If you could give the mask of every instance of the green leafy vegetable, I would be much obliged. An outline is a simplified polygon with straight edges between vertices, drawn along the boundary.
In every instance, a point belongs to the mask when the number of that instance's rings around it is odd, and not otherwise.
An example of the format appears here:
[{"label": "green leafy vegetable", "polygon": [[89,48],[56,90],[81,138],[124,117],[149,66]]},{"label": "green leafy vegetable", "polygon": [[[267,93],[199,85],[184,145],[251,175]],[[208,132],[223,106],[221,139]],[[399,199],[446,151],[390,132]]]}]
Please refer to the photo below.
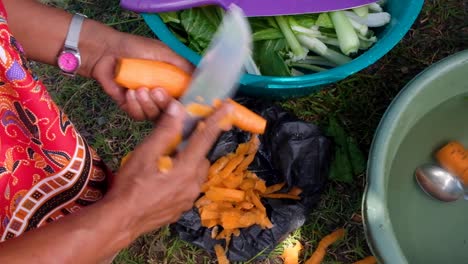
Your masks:
[{"label": "green leafy vegetable", "polygon": [[[290,16],[264,17],[258,17],[248,18],[252,29],[254,45],[253,56],[253,63],[249,63],[252,67],[261,71],[257,74],[272,76],[295,76],[315,72],[325,71],[329,69],[349,62],[361,52],[367,50],[378,40],[370,28],[384,26],[390,21],[390,14],[384,12],[379,3],[374,3],[369,5],[343,11],[315,14],[306,14]],[[224,10],[214,5],[175,12],[159,13],[161,18],[175,36],[190,48],[200,54],[204,53],[222,20]]]},{"label": "green leafy vegetable", "polygon": [[332,116],[329,120],[329,125],[326,133],[333,138],[335,145],[335,152],[333,161],[330,168],[330,179],[347,183],[353,182],[354,176],[361,174],[366,169],[366,161],[355,140],[346,134],[345,130],[340,126],[337,119]]},{"label": "green leafy vegetable", "polygon": [[[290,70],[284,59],[280,54],[285,51],[287,46],[284,38],[279,40],[268,40],[256,43],[255,47],[256,51],[254,54],[254,59],[259,62],[260,67],[260,71],[265,75],[272,76],[290,76],[291,74]],[[267,65],[268,67],[262,68],[263,65]]]},{"label": "green leafy vegetable", "polygon": [[318,18],[316,22],[316,25],[320,27],[328,28],[332,28],[334,27],[333,23],[328,14],[329,13],[321,13]]}]

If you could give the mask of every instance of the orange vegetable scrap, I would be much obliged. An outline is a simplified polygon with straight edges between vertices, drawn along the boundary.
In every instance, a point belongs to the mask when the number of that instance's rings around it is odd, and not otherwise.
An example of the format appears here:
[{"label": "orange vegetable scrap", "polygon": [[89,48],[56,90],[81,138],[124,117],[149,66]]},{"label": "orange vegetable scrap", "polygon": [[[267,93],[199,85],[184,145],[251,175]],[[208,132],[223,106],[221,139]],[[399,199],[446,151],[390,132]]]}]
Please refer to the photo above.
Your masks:
[{"label": "orange vegetable scrap", "polygon": [[369,256],[363,259],[353,263],[354,264],[377,264],[377,261],[375,257],[373,256]]},{"label": "orange vegetable scrap", "polygon": [[[266,119],[240,104],[231,99],[227,99],[227,102],[233,106],[232,120],[232,124],[242,130],[247,131],[254,134],[262,134],[265,132],[267,123]],[[222,101],[220,100],[214,100],[214,107],[221,107]]]},{"label": "orange vegetable scrap", "polygon": [[283,262],[285,264],[298,264],[299,262],[299,254],[302,249],[302,245],[299,241],[292,245],[285,247],[285,248],[282,254]]},{"label": "orange vegetable scrap", "polygon": [[132,153],[132,151],[131,151],[125,155],[121,160],[120,165],[121,167],[127,162],[130,157]]},{"label": "orange vegetable scrap", "polygon": [[461,143],[456,141],[452,141],[447,144],[437,151],[435,156],[440,165],[450,172],[459,177],[465,185],[468,185],[468,152]]},{"label": "orange vegetable scrap", "polygon": [[218,244],[217,243],[214,247],[217,258],[219,264],[229,264],[229,260],[227,259],[226,254],[222,246]]},{"label": "orange vegetable scrap", "polygon": [[267,122],[264,118],[250,110],[244,106],[234,101],[235,100],[228,99],[229,103],[234,106],[233,117],[233,124],[240,129],[256,134],[263,134],[266,128]]},{"label": "orange vegetable scrap", "polygon": [[320,264],[323,260],[326,254],[326,251],[328,247],[337,241],[343,238],[345,234],[345,229],[341,228],[324,237],[319,243],[316,249],[313,253],[311,257],[304,263],[307,264]]},{"label": "orange vegetable scrap", "polygon": [[181,69],[171,64],[159,61],[133,58],[119,58],[115,71],[115,82],[124,87],[130,89],[136,89],[144,87],[149,89],[156,88],[160,88],[165,89],[166,92],[173,97],[180,97],[184,92],[188,86],[191,80],[191,76]]},{"label": "orange vegetable scrap", "polygon": [[173,163],[171,157],[167,156],[163,156],[159,158],[158,163],[158,170],[162,173],[166,173],[170,171],[173,167]]},{"label": "orange vegetable scrap", "polygon": [[186,106],[186,111],[191,115],[197,117],[205,117],[210,115],[214,112],[214,108],[206,104],[196,103],[192,103]]},{"label": "orange vegetable scrap", "polygon": [[[232,236],[239,236],[241,228],[247,228],[253,225],[258,225],[264,229],[273,227],[273,225],[268,217],[266,209],[260,199],[266,195],[270,198],[298,199],[301,189],[292,187],[290,192],[286,193],[275,193],[286,185],[283,183],[267,187],[264,181],[254,173],[248,170],[248,167],[253,161],[260,145],[260,142],[257,135],[252,135],[249,141],[238,146],[235,152],[226,155],[220,158],[211,165],[208,172],[208,180],[203,184],[201,197],[195,202],[195,206],[198,210],[200,215],[202,225],[209,228],[213,227],[217,229],[211,233],[217,239],[225,239],[227,249]],[[222,254],[218,246],[217,253],[219,263],[226,263]]]}]

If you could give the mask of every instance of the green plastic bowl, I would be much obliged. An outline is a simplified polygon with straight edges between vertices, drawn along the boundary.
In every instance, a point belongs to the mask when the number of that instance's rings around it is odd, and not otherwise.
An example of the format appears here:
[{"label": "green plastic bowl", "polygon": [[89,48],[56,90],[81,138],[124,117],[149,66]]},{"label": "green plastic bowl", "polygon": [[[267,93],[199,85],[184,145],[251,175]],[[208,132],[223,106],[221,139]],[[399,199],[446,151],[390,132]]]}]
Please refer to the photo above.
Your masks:
[{"label": "green plastic bowl", "polygon": [[384,115],[378,127],[370,152],[368,166],[367,185],[363,200],[363,212],[366,236],[369,246],[380,263],[392,263],[455,264],[468,263],[468,201],[462,200],[446,203],[434,199],[424,193],[415,180],[414,171],[417,166],[433,161],[433,152],[450,140],[458,140],[468,147],[468,50],[451,56],[431,66],[412,80],[394,100]]},{"label": "green plastic bowl", "polygon": [[[240,81],[240,91],[246,94],[254,96],[279,97],[283,98],[304,95],[319,90],[325,85],[337,82],[371,65],[387,53],[400,41],[410,28],[419,14],[423,4],[424,0],[389,0],[386,5],[385,10],[392,15],[392,20],[382,31],[376,32],[379,40],[376,44],[367,51],[349,63],[324,72],[294,77],[278,77],[260,76],[245,74]],[[163,22],[157,14],[141,14],[147,24],[160,40],[164,42],[179,54],[187,59],[194,64],[198,64],[201,58],[196,52],[190,49],[177,39]]]}]

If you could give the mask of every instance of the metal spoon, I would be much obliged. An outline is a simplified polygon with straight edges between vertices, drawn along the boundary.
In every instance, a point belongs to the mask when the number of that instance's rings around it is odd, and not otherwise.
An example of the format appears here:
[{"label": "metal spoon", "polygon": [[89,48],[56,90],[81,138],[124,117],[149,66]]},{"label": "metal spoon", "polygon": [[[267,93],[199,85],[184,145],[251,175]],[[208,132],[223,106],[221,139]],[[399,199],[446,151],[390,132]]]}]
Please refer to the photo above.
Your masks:
[{"label": "metal spoon", "polygon": [[448,202],[456,201],[462,197],[466,200],[468,200],[468,190],[466,190],[460,180],[454,175],[450,173],[444,169],[436,165],[430,164],[426,164],[417,168],[415,172],[415,176],[418,183],[423,190],[429,195],[441,201]]}]

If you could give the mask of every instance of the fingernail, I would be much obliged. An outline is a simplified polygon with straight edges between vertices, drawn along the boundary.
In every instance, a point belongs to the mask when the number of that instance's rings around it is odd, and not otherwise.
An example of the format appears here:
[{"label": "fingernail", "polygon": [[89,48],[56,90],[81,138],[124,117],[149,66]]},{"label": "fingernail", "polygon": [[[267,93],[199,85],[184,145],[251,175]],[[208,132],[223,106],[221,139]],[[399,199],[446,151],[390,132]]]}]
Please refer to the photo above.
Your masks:
[{"label": "fingernail", "polygon": [[160,103],[164,102],[166,99],[166,97],[164,91],[160,88],[156,88],[151,91],[151,94],[156,101]]},{"label": "fingernail", "polygon": [[149,90],[146,88],[142,88],[137,90],[137,96],[138,96],[140,100],[147,101],[149,101],[150,100],[148,94]]},{"label": "fingernail", "polygon": [[166,112],[167,112],[168,115],[175,117],[181,115],[183,113],[183,109],[182,105],[176,100],[173,100],[169,105]]},{"label": "fingernail", "polygon": [[134,100],[136,99],[135,92],[134,90],[128,90],[127,93],[127,98],[132,99],[130,100]]}]

